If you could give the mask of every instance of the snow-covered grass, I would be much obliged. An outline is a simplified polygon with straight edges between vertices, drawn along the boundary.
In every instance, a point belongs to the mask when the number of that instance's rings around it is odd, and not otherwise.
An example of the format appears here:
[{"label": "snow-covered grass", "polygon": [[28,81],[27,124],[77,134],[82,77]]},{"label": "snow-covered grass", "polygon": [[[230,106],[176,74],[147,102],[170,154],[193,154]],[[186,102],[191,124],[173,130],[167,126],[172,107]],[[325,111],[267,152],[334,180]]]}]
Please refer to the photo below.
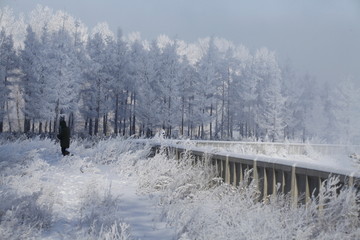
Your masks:
[{"label": "snow-covered grass", "polygon": [[96,141],[76,140],[71,143],[70,151],[74,156],[62,157],[58,143],[51,140],[38,138],[33,140],[3,141],[0,147],[0,239],[180,239],[184,240],[189,239],[360,239],[359,197],[353,189],[341,189],[340,194],[336,194],[337,179],[330,179],[323,184],[320,196],[306,206],[293,207],[288,196],[279,195],[264,202],[257,201],[258,192],[254,184],[249,181],[235,187],[223,183],[216,176],[215,170],[206,157],[201,161],[196,161],[186,152],[180,160],[166,156],[166,150],[152,158],[147,158],[151,146],[118,139],[111,139]]},{"label": "snow-covered grass", "polygon": [[132,239],[130,225],[123,221],[119,202],[122,191],[118,190],[120,183],[130,180],[128,176],[136,160],[140,159],[145,150],[137,150],[138,147],[127,144],[123,141],[118,140],[108,141],[100,141],[96,144],[85,141],[76,141],[72,143],[71,152],[75,155],[70,157],[62,157],[58,144],[49,139],[40,140],[40,138],[3,143],[0,148],[0,239]]},{"label": "snow-covered grass", "polygon": [[338,179],[334,178],[330,179],[323,184],[321,194],[310,204],[293,208],[288,196],[280,195],[276,197],[271,197],[268,202],[257,202],[259,194],[254,184],[247,179],[238,188],[219,182],[212,167],[206,158],[201,162],[194,164],[186,155],[182,160],[166,159],[161,155],[157,155],[150,161],[144,163],[144,173],[140,175],[142,186],[150,192],[156,190],[162,191],[161,204],[163,208],[163,216],[171,225],[176,226],[177,238],[182,239],[360,239],[359,205],[355,203],[360,200],[354,189],[342,189],[339,195],[336,194]]}]

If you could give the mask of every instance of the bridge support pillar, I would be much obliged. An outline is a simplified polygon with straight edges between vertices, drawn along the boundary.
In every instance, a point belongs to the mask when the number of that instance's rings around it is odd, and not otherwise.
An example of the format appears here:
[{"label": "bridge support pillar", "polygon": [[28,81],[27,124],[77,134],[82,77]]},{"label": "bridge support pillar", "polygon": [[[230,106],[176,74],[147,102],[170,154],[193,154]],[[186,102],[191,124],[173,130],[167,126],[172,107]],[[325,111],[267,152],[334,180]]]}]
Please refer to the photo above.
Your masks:
[{"label": "bridge support pillar", "polygon": [[297,180],[296,175],[296,167],[294,166],[292,166],[291,177],[291,197],[293,204],[294,208],[295,207],[297,206],[298,194]]},{"label": "bridge support pillar", "polygon": [[229,158],[230,157],[226,156],[225,167],[225,180],[224,178],[225,183],[229,184],[231,183],[230,180],[231,180],[230,173]]},{"label": "bridge support pillar", "polygon": [[349,187],[355,186],[354,185],[354,177],[352,176],[350,176],[348,182]]},{"label": "bridge support pillar", "polygon": [[237,166],[235,162],[230,162],[230,181],[233,186],[234,186],[238,185],[236,184],[238,176],[237,177],[237,172],[236,170]]},{"label": "bridge support pillar", "polygon": [[276,172],[274,168],[272,168],[273,175],[272,182],[273,186],[272,184],[272,195],[276,196],[277,194],[277,177]]},{"label": "bridge support pillar", "polygon": [[265,167],[264,169],[264,175],[263,180],[264,178],[263,183],[263,199],[265,200],[267,198],[268,194],[268,175]]},{"label": "bridge support pillar", "polygon": [[257,166],[257,162],[258,161],[254,160],[253,169],[253,179],[255,182],[255,186],[258,190],[259,188],[259,176]]}]

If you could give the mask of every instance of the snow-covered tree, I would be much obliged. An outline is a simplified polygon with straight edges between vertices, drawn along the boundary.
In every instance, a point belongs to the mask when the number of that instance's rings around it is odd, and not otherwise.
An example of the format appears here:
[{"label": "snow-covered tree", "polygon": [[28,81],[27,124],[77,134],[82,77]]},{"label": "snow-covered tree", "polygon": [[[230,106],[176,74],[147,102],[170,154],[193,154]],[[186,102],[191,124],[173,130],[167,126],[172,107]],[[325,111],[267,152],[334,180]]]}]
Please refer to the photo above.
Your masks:
[{"label": "snow-covered tree", "polygon": [[24,42],[24,48],[21,52],[21,68],[23,76],[22,77],[22,91],[24,98],[24,132],[29,132],[31,127],[31,120],[35,117],[35,107],[37,106],[35,96],[35,89],[37,86],[40,71],[39,62],[40,42],[35,33],[30,26],[28,26],[26,38]]},{"label": "snow-covered tree", "polygon": [[257,80],[257,91],[258,93],[256,114],[256,122],[261,130],[262,134],[269,137],[273,141],[278,141],[283,135],[283,131],[285,126],[284,121],[284,106],[285,100],[282,95],[281,82],[281,71],[277,63],[274,53],[262,48],[256,52],[254,60],[256,65],[255,68],[255,72]]},{"label": "snow-covered tree", "polygon": [[207,49],[202,57],[197,64],[197,69],[199,76],[199,83],[202,87],[199,93],[199,106],[202,116],[202,122],[200,127],[199,125],[199,132],[198,134],[200,138],[205,138],[205,128],[209,123],[209,136],[211,140],[213,137],[213,124],[214,116],[216,101],[216,92],[221,82],[220,80],[221,78],[218,67],[220,58],[218,50],[214,43],[214,38],[210,38],[208,44]]},{"label": "snow-covered tree", "polygon": [[[199,92],[199,88],[204,86],[199,86],[198,81],[198,75],[194,67],[191,65],[186,56],[184,56],[180,64],[179,76],[180,82],[179,92],[181,113],[180,135],[184,136],[185,135],[189,137],[193,137],[193,128],[201,124],[199,120],[201,116],[200,112],[197,107],[198,107],[198,95],[195,93]],[[187,132],[185,132],[185,125],[187,128]]]},{"label": "snow-covered tree", "polygon": [[[301,84],[299,84],[298,89],[296,106],[294,114],[294,124],[295,128],[299,133],[303,142],[304,142],[314,137],[320,137],[315,135],[311,131],[311,127],[313,124],[313,119],[312,114],[314,107],[316,97],[319,93],[318,88],[319,87],[316,82],[314,78],[307,73],[304,77],[300,78]],[[320,98],[317,99],[320,101]]]},{"label": "snow-covered tree", "polygon": [[[177,127],[180,134],[194,137],[216,139],[246,138],[258,139],[267,136],[273,141],[278,141],[283,138],[322,139],[333,142],[339,139],[343,142],[351,142],[358,138],[357,117],[357,87],[347,81],[339,81],[339,85],[320,88],[316,79],[309,76],[302,78],[298,77],[286,68],[280,68],[274,53],[263,47],[252,54],[243,46],[236,46],[228,40],[213,37],[201,39],[194,43],[188,43],[162,35],[151,43],[140,39],[139,34],[134,34],[128,38],[124,38],[119,31],[116,39],[106,23],[98,23],[89,35],[86,26],[64,11],[56,11],[40,5],[25,17],[21,15],[17,18],[10,8],[0,8],[1,43],[0,122],[9,119],[8,127],[12,128],[11,116],[3,117],[11,105],[20,109],[23,101],[24,129],[25,133],[36,128],[41,132],[43,128],[54,132],[60,114],[68,115],[70,125],[74,130],[74,119],[85,120],[85,129],[91,134],[98,134],[101,129],[104,135],[113,130],[114,134],[133,135],[137,131],[142,134],[155,131],[159,128],[165,128],[168,135],[177,135]],[[15,82],[21,76],[19,93],[16,101],[9,98],[8,78],[15,68],[5,60],[8,55],[16,57],[15,48],[19,48],[20,68],[11,80]],[[24,21],[29,23],[25,34]]]},{"label": "snow-covered tree", "polygon": [[126,93],[125,89],[126,89],[130,73],[129,57],[128,48],[125,41],[122,38],[122,34],[119,28],[116,40],[109,39],[106,50],[108,58],[105,66],[105,70],[108,74],[110,79],[110,85],[112,90],[111,95],[114,100],[112,104],[114,116],[114,133],[117,134],[120,132],[121,126],[122,128],[120,119],[124,122],[124,113]]},{"label": "snow-covered tree", "polygon": [[326,105],[325,103],[326,111],[326,123],[325,125],[327,130],[325,137],[328,142],[341,143],[346,144],[353,143],[357,142],[360,136],[360,128],[359,124],[360,118],[360,109],[359,105],[360,97],[360,90],[354,83],[351,78],[347,78],[346,80],[340,81],[330,88],[328,89],[330,90],[326,98]]},{"label": "snow-covered tree", "polygon": [[156,130],[156,128],[161,128],[162,126],[161,112],[160,105],[161,101],[160,101],[157,78],[155,69],[155,64],[157,63],[159,56],[159,50],[155,43],[150,50],[145,50],[140,42],[138,40],[132,44],[131,57],[132,67],[137,84],[138,88],[138,106],[136,110],[143,130],[152,132]]},{"label": "snow-covered tree", "polygon": [[[3,122],[5,114],[9,114],[10,108],[9,110],[10,93],[9,84],[10,86],[9,78],[15,73],[13,72],[17,67],[17,63],[18,65],[16,53],[14,47],[13,39],[11,35],[6,35],[5,29],[3,28],[0,33],[0,132],[4,131],[3,130]],[[9,130],[12,131],[11,124],[11,119],[9,115],[8,116],[9,126]]]},{"label": "snow-covered tree", "polygon": [[164,46],[160,53],[159,58],[156,65],[158,67],[155,69],[157,77],[157,89],[160,99],[160,104],[162,123],[164,129],[166,129],[168,136],[171,136],[174,127],[180,125],[180,103],[179,92],[180,86],[179,71],[180,73],[178,56],[176,52],[176,42],[174,43],[170,43]]},{"label": "snow-covered tree", "polygon": [[0,8],[0,29],[5,29],[6,34],[10,36],[11,35],[13,39],[14,43],[14,47],[18,48],[18,47],[22,46],[25,38],[27,25],[25,24],[24,15],[20,15],[17,19],[12,9],[8,7],[3,7],[5,8]]},{"label": "snow-covered tree", "polygon": [[295,73],[290,64],[288,63],[282,67],[282,85],[283,95],[286,99],[285,104],[285,120],[286,126],[284,132],[286,139],[294,138],[293,139],[297,137],[295,134],[299,119],[296,116],[298,109],[297,103],[299,98],[299,91],[301,83],[299,83]]},{"label": "snow-covered tree", "polygon": [[104,71],[104,66],[106,63],[106,44],[101,34],[97,32],[93,37],[89,38],[86,47],[89,58],[88,60],[86,72],[86,80],[84,88],[82,93],[84,105],[83,112],[85,120],[86,119],[89,130],[90,135],[98,133],[99,129],[99,125],[100,117],[109,109],[108,100],[109,100],[107,96],[109,87],[108,82],[109,78],[106,71]]},{"label": "snow-covered tree", "polygon": [[255,114],[256,106],[256,101],[258,97],[257,88],[257,78],[254,72],[255,68],[252,57],[247,60],[244,68],[241,74],[237,77],[238,81],[236,85],[238,89],[238,96],[235,96],[240,100],[238,111],[238,119],[237,119],[240,129],[240,134],[246,138],[255,136],[256,128]]},{"label": "snow-covered tree", "polygon": [[49,80],[50,84],[54,84],[55,88],[55,95],[51,98],[55,111],[55,122],[57,123],[59,114],[63,114],[70,115],[78,110],[78,106],[82,71],[80,67],[76,49],[74,44],[74,40],[70,34],[65,28],[53,34],[52,45],[53,52],[51,53],[52,57],[52,74]]}]

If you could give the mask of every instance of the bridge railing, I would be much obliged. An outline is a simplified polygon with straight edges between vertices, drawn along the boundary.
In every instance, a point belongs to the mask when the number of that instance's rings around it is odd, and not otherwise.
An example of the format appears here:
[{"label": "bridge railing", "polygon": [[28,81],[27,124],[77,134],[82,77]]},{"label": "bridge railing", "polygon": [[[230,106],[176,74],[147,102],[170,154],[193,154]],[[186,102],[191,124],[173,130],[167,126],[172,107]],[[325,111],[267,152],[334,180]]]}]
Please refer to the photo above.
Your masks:
[{"label": "bridge railing", "polygon": [[225,183],[237,186],[244,180],[246,171],[251,170],[251,179],[254,180],[260,195],[260,200],[266,200],[269,196],[278,194],[279,193],[290,194],[294,204],[302,203],[306,203],[311,200],[312,196],[317,196],[321,190],[322,183],[331,176],[337,176],[339,179],[339,189],[344,186],[353,186],[360,189],[360,176],[359,172],[328,168],[321,166],[304,164],[300,162],[295,163],[289,160],[252,156],[246,156],[234,153],[210,153],[203,149],[196,147],[189,147],[176,145],[167,145],[168,150],[174,154],[177,159],[181,159],[181,156],[186,152],[190,153],[197,160],[203,159],[205,155],[210,158],[210,162],[217,168],[218,177],[222,178]]},{"label": "bridge railing", "polygon": [[274,152],[278,152],[284,153],[290,155],[306,155],[309,151],[313,151],[323,155],[335,155],[341,153],[346,153],[350,154],[355,152],[356,153],[360,153],[360,145],[345,145],[323,144],[317,144],[295,143],[284,143],[262,142],[251,142],[229,141],[191,141],[195,146],[200,147],[208,147],[221,148],[231,150],[238,150],[251,151],[257,154],[266,154],[271,148]]}]

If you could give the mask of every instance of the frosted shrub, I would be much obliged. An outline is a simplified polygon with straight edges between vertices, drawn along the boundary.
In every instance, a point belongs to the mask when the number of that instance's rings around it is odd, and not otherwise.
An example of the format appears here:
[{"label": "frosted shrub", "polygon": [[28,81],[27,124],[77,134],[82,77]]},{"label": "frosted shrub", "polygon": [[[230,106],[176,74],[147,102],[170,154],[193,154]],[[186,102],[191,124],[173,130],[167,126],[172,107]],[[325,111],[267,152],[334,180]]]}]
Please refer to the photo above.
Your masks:
[{"label": "frosted shrub", "polygon": [[359,198],[354,189],[344,188],[339,192],[338,179],[331,178],[323,183],[318,197],[313,199],[308,205],[301,205],[294,208],[289,195],[280,194],[276,196],[269,196],[268,201],[259,201],[260,194],[255,183],[250,180],[251,170],[245,174],[245,180],[236,187],[220,182],[213,184],[216,179],[215,171],[206,158],[202,161],[196,161],[189,155],[185,153],[180,160],[167,156],[165,151],[142,163],[138,166],[141,186],[148,192],[156,190],[161,194],[159,203],[162,207],[164,219],[175,228],[179,239],[274,239],[360,239],[359,206],[357,202]]},{"label": "frosted shrub", "polygon": [[171,195],[175,194],[174,199],[183,198],[190,194],[194,190],[199,190],[208,188],[215,176],[215,170],[211,167],[207,157],[201,161],[195,161],[186,151],[182,156],[180,160],[177,160],[173,157],[167,158],[166,155],[168,151],[167,149],[161,149],[161,152],[154,157],[140,163],[138,167],[139,171],[141,188],[151,191],[154,189],[161,190],[167,190],[167,194]]},{"label": "frosted shrub", "polygon": [[36,237],[42,230],[50,227],[52,222],[52,207],[53,206],[39,203],[39,199],[43,192],[36,192],[30,195],[19,197],[8,189],[8,190],[3,189],[3,191],[0,197],[0,236],[4,239],[22,239]]},{"label": "frosted shrub", "polygon": [[[21,143],[16,142],[0,145],[0,239],[38,239],[44,238],[93,239],[132,239],[130,227],[122,218],[122,214],[127,217],[120,207],[125,203],[119,193],[120,183],[137,180],[140,187],[137,191],[151,196],[152,201],[157,201],[159,213],[154,221],[161,219],[167,222],[176,233],[174,238],[184,240],[191,239],[241,239],[360,239],[359,206],[359,196],[353,188],[338,189],[340,181],[336,178],[331,178],[323,183],[318,197],[314,197],[305,205],[294,207],[289,196],[280,194],[267,197],[266,201],[259,201],[260,194],[255,183],[251,181],[251,170],[245,173],[245,180],[236,187],[225,183],[217,176],[215,167],[209,162],[209,155],[196,161],[189,152],[183,153],[178,161],[167,148],[162,148],[160,153],[151,158],[146,158],[150,150],[150,145],[137,144],[136,141],[124,141],[120,139],[101,140],[93,143],[81,143],[76,140],[72,142],[72,152],[74,156],[62,157],[58,145],[50,140],[44,140],[26,140]],[[63,232],[57,232],[60,226],[64,226]],[[137,228],[133,228],[136,235],[140,235]],[[128,187],[133,188],[135,184]]]},{"label": "frosted shrub", "polygon": [[327,239],[331,238],[335,239],[334,236],[338,236],[338,239],[360,239],[360,233],[359,229],[360,225],[360,207],[359,203],[360,197],[359,193],[356,193],[356,189],[350,187],[344,187],[339,191],[339,177],[332,177],[324,181],[320,189],[319,196],[313,200],[310,206],[308,206],[307,211],[311,212],[314,228],[313,236],[319,239]]},{"label": "frosted shrub", "polygon": [[9,216],[10,217],[7,217],[6,221],[1,222],[0,227],[0,235],[1,239],[12,240],[26,239],[33,240],[39,239],[40,234],[40,230],[34,229],[30,226],[24,225],[19,225],[17,219],[13,218]]},{"label": "frosted shrub", "polygon": [[133,239],[130,233],[130,227],[128,224],[121,222],[123,223],[117,223],[116,221],[110,226],[106,226],[102,225],[100,231],[98,232],[94,229],[96,224],[94,223],[91,227],[89,231],[91,233],[85,238],[88,240],[94,239],[95,240],[100,240],[98,239],[105,240],[129,240]]},{"label": "frosted shrub", "polygon": [[[77,142],[76,140],[74,143],[74,148],[77,148],[77,151],[81,152],[87,152],[86,156],[91,156],[89,160],[94,163],[107,165],[112,164],[130,165],[130,166],[134,165],[137,160],[146,156],[150,150],[150,145],[145,145],[145,146],[128,141],[121,138],[109,138],[111,139],[99,140],[98,142],[94,142],[84,143],[84,141]],[[86,146],[90,145],[90,147]]]},{"label": "frosted shrub", "polygon": [[118,197],[114,197],[111,193],[111,185],[104,193],[102,197],[98,191],[88,187],[88,191],[83,198],[84,199],[81,205],[81,218],[81,222],[82,228],[87,229],[87,232],[84,233],[85,239],[117,239],[126,240],[131,239],[130,231],[130,227],[125,223],[121,222],[121,213],[119,207],[118,208],[120,199]]}]

